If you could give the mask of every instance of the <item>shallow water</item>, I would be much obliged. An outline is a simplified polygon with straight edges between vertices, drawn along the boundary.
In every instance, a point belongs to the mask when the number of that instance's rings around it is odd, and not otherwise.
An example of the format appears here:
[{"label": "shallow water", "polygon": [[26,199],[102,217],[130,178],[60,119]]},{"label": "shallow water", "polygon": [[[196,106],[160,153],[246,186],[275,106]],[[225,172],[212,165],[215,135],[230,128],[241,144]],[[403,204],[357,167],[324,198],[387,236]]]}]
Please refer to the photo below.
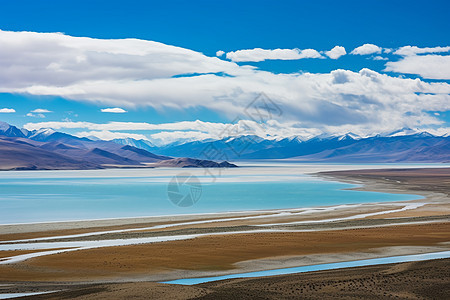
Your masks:
[{"label": "shallow water", "polygon": [[[0,174],[0,224],[116,218],[239,211],[296,208],[361,203],[410,200],[422,198],[415,195],[378,193],[374,192],[344,190],[355,185],[327,181],[304,174],[312,170],[331,168],[322,166],[305,167],[287,164],[280,164],[275,166],[254,166],[235,169],[220,170],[186,169],[150,169],[132,170],[128,169],[81,171],[42,171],[4,172]],[[175,205],[168,196],[168,185],[171,179],[180,174],[195,175],[200,183],[196,190],[198,200],[193,206],[183,207]],[[190,193],[190,185],[182,185],[179,191],[180,195]],[[345,166],[350,169],[355,166]]]},{"label": "shallow water", "polygon": [[237,278],[259,277],[268,276],[292,274],[306,272],[327,270],[344,268],[386,264],[416,261],[420,261],[433,259],[450,258],[450,251],[443,251],[443,252],[398,256],[360,260],[345,262],[322,264],[306,266],[287,268],[245,273],[234,274],[222,276],[197,278],[181,279],[164,282],[162,283],[189,285],[193,285],[208,282],[228,279]]},{"label": "shallow water", "polygon": [[45,292],[40,292],[16,293],[0,293],[0,299],[7,299],[23,297],[30,296],[47,294],[57,292],[59,291],[47,291]]}]

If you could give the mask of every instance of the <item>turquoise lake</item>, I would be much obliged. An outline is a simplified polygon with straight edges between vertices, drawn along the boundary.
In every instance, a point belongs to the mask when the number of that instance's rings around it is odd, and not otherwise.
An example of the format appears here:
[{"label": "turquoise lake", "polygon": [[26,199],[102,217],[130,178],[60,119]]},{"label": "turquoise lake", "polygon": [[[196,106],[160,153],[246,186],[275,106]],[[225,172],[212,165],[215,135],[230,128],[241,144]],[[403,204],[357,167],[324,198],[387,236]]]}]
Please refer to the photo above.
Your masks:
[{"label": "turquoise lake", "polygon": [[[422,198],[416,195],[396,194],[348,190],[355,185],[323,180],[319,178],[306,175],[307,170],[296,167],[266,167],[252,167],[224,170],[214,178],[202,170],[182,169],[108,170],[82,171],[48,171],[4,172],[0,174],[0,224],[113,218],[205,213],[236,211],[298,208],[360,203],[413,200]],[[185,172],[196,176],[201,184],[200,197],[194,205],[187,207],[179,207],[168,199],[168,184],[174,176]]]}]

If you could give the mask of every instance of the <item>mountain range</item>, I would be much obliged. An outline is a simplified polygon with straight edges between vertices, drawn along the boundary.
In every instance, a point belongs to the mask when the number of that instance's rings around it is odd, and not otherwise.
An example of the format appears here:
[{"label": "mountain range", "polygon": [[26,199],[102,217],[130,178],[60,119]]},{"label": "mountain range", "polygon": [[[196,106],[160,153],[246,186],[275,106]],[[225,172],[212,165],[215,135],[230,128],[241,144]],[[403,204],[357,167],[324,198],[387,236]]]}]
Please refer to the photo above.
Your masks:
[{"label": "mountain range", "polygon": [[450,163],[450,135],[436,136],[426,132],[420,132],[407,128],[386,134],[363,138],[351,133],[339,136],[319,136],[305,140],[298,137],[267,139],[252,135],[244,135],[224,138],[219,140],[208,140],[189,142],[183,144],[175,143],[162,146],[157,146],[146,140],[137,140],[130,138],[107,141],[82,138],[49,129],[30,131],[0,122],[0,170],[43,169],[94,169],[120,167],[233,167],[227,160],[280,159],[303,162],[360,163]]},{"label": "mountain range", "polygon": [[0,122],[0,170],[34,170],[57,169],[96,169],[118,167],[204,167],[212,168],[219,167],[235,167],[235,165],[225,162],[220,163],[206,160],[186,158],[176,158],[152,153],[144,149],[129,145],[123,145],[111,141],[93,140],[86,138],[80,138],[67,134],[48,129],[32,131],[17,128],[4,122]]},{"label": "mountain range", "polygon": [[[351,133],[339,136],[320,136],[305,140],[295,137],[279,139],[266,139],[252,135],[246,135],[234,137],[229,137],[218,140],[198,141],[181,144],[171,144],[161,147],[156,147],[150,143],[140,146],[138,142],[147,142],[133,140],[133,145],[144,148],[159,155],[176,156],[188,156],[200,159],[234,160],[267,159],[287,159],[305,162],[373,163],[398,163],[405,162],[416,163],[450,162],[450,135],[436,136],[426,132],[418,132],[411,129],[406,128],[384,135],[378,135],[365,138],[361,138]],[[126,143],[123,139],[120,143]]]}]

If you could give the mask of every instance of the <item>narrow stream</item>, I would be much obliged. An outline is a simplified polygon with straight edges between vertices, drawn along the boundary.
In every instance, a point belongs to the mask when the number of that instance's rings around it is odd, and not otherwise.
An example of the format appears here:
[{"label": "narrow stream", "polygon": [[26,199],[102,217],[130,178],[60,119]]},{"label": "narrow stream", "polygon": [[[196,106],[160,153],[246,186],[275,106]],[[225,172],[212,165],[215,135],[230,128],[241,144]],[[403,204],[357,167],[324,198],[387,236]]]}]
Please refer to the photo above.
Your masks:
[{"label": "narrow stream", "polygon": [[163,282],[163,283],[187,285],[192,285],[214,281],[236,278],[242,278],[257,277],[292,274],[307,272],[337,269],[344,268],[386,264],[428,260],[435,259],[450,258],[450,251],[442,251],[442,252],[397,256],[361,260],[333,263],[321,264],[297,267],[268,270],[263,271],[242,273],[220,276],[196,278],[189,278]]}]

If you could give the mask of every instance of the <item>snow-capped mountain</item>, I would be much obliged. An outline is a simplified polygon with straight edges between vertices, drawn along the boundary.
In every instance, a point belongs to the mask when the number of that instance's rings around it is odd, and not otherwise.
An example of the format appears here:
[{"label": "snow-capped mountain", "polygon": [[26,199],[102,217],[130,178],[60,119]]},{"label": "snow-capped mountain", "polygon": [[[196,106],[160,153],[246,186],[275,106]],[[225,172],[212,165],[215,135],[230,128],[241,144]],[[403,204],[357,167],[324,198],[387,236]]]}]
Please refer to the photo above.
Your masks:
[{"label": "snow-capped mountain", "polygon": [[33,131],[29,131],[27,135],[25,136],[28,138],[39,141],[44,141],[48,139],[52,134],[56,133],[56,131],[52,129],[44,128],[46,129],[41,129]]},{"label": "snow-capped mountain", "polygon": [[25,132],[21,130],[16,127],[9,124],[5,122],[0,121],[0,135],[3,135],[11,137],[26,137],[26,136]]},{"label": "snow-capped mountain", "polygon": [[146,167],[148,163],[152,164],[156,167],[160,166],[171,167],[179,167],[181,159],[183,167],[201,167],[206,165],[210,167],[225,167],[229,164],[202,160],[194,160],[186,158],[174,159],[168,156],[158,155],[143,149],[129,145],[123,145],[110,141],[95,141],[85,138],[79,138],[68,134],[55,131],[51,129],[45,129],[33,131],[23,131],[14,126],[0,121],[0,170],[61,169],[94,169],[116,167]]},{"label": "snow-capped mountain", "polygon": [[368,137],[361,137],[352,133],[337,136],[322,135],[307,139],[294,136],[283,138],[270,137],[265,139],[255,135],[245,135],[228,137],[218,140],[211,140],[195,141],[181,144],[175,143],[159,147],[146,140],[137,140],[129,138],[111,141],[85,139],[48,129],[33,131],[22,130],[1,121],[0,126],[0,140],[9,143],[7,149],[14,143],[20,142],[22,148],[26,144],[52,153],[65,156],[75,161],[81,161],[99,165],[135,165],[145,162],[153,162],[170,159],[172,157],[190,157],[198,159],[219,161],[230,160],[271,159],[292,159],[307,162],[450,162],[450,136],[446,134],[441,136],[436,136],[425,131],[412,130],[405,128],[394,132]]},{"label": "snow-capped mountain", "polygon": [[435,136],[427,132],[419,132],[413,131],[408,135],[405,129],[392,134],[372,136],[364,138],[352,133],[338,136],[330,136],[322,135],[306,140],[293,137],[281,139],[264,139],[260,137],[251,135],[225,138],[220,140],[210,141],[198,141],[177,145],[168,145],[152,150],[156,153],[171,156],[184,156],[189,155],[197,158],[210,159],[214,157],[234,160],[257,159],[295,159],[304,161],[331,162],[450,162],[450,136]]},{"label": "snow-capped mountain", "polygon": [[422,132],[420,130],[407,127],[405,127],[398,130],[393,131],[385,133],[386,134],[381,134],[381,136],[389,137],[402,136],[411,135],[416,134]]},{"label": "snow-capped mountain", "polygon": [[142,140],[138,140],[131,138],[126,138],[122,139],[117,139],[111,140],[114,142],[123,145],[127,145],[131,146],[149,151],[153,151],[157,147],[152,143],[150,141],[141,139]]}]

